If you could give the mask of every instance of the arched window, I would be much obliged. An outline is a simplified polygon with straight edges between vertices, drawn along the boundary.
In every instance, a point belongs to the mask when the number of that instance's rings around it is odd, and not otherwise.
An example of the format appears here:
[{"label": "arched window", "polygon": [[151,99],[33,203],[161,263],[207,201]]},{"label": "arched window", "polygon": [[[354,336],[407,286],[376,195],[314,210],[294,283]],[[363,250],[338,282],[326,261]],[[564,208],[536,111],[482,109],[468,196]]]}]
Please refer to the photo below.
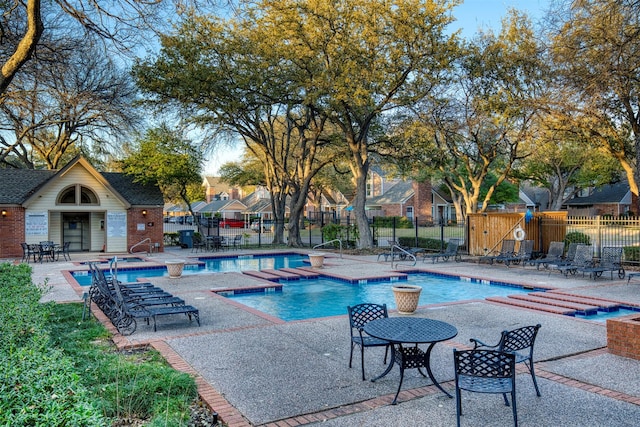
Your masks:
[{"label": "arched window", "polygon": [[70,186],[62,190],[59,194],[56,204],[61,205],[99,205],[99,200],[97,196],[90,188],[77,184],[76,185]]}]

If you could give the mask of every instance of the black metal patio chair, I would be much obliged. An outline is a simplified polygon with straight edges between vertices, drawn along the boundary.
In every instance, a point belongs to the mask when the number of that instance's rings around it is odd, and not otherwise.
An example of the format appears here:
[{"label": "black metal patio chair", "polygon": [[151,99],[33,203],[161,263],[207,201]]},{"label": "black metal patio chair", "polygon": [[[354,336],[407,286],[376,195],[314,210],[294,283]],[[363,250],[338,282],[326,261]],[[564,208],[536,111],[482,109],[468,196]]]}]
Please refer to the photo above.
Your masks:
[{"label": "black metal patio chair", "polygon": [[570,275],[575,275],[577,271],[592,267],[593,267],[593,249],[591,245],[579,244],[576,247],[575,254],[571,262],[553,265],[553,268],[559,271],[567,277]]},{"label": "black metal patio chair", "polygon": [[66,261],[70,261],[70,252],[69,254],[70,242],[68,241],[66,242],[65,242],[61,245],[55,246],[54,251],[55,249],[56,259],[59,259],[60,254],[62,254],[64,260]]},{"label": "black metal patio chair", "polygon": [[23,251],[22,262],[27,262],[27,264],[31,258],[34,262],[36,262],[40,252],[39,249],[39,245],[28,244],[24,241],[21,245]]},{"label": "black metal patio chair", "polygon": [[461,390],[465,390],[470,392],[483,393],[502,394],[506,406],[510,406],[507,393],[511,394],[511,402],[514,424],[517,427],[518,423],[517,416],[516,391],[515,384],[516,372],[515,368],[516,354],[492,350],[473,350],[459,351],[454,349],[455,384],[456,398],[456,416],[457,426],[460,427],[460,418],[462,414],[462,407]]},{"label": "black metal patio chair", "polygon": [[385,355],[383,363],[386,363],[389,349],[391,344],[387,341],[369,336],[363,330],[365,324],[374,320],[388,317],[388,312],[386,304],[381,305],[370,303],[365,303],[352,306],[347,306],[349,317],[351,341],[349,368],[352,368],[352,360],[354,347],[359,346],[361,351],[361,358],[362,380],[365,381],[364,356],[364,349],[367,347],[385,347]]},{"label": "black metal patio chair", "polygon": [[474,344],[474,349],[494,349],[501,352],[506,352],[515,354],[516,358],[516,363],[524,363],[531,375],[537,396],[541,396],[538,386],[535,374],[533,358],[534,345],[538,332],[541,327],[541,323],[534,326],[526,326],[508,331],[506,330],[502,332],[499,342],[495,345],[488,345],[477,339],[473,338],[469,340]]}]

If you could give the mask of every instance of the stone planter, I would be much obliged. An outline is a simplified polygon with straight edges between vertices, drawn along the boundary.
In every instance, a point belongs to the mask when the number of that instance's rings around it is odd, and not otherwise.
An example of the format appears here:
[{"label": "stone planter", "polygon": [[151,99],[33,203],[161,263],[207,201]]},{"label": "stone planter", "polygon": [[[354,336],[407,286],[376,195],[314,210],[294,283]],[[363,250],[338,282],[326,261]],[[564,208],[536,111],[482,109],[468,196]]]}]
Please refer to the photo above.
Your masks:
[{"label": "stone planter", "polygon": [[417,308],[418,303],[422,287],[411,285],[397,285],[392,287],[398,313],[403,314],[412,314]]},{"label": "stone planter", "polygon": [[640,316],[631,314],[633,315],[610,319],[607,319],[607,345],[610,352],[616,355],[640,360]]},{"label": "stone planter", "polygon": [[183,261],[185,260],[167,260],[165,262],[167,269],[170,278],[177,278],[181,277],[185,262]]},{"label": "stone planter", "polygon": [[312,253],[308,255],[312,268],[322,268],[324,261],[324,256],[326,256],[322,253]]}]

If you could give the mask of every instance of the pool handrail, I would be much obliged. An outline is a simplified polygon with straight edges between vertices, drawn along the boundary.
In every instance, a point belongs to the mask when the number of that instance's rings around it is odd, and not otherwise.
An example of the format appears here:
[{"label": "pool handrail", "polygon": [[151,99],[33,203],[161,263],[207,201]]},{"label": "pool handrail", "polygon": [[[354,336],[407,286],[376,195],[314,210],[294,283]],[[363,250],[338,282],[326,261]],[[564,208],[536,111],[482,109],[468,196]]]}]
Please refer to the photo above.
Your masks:
[{"label": "pool handrail", "polygon": [[[394,254],[394,249],[396,249],[413,259],[413,263],[412,266],[415,266],[417,262],[417,259],[415,255],[402,247],[398,245],[392,245],[391,248],[391,267],[394,268],[393,266]],[[399,260],[396,264],[396,269],[398,266],[403,260]]]},{"label": "pool handrail", "polygon": [[146,251],[148,256],[152,252],[151,248],[152,246],[152,242],[151,238],[148,237],[131,246],[130,250],[129,248],[129,253],[134,254],[133,249],[140,245],[141,245],[144,243],[149,243],[149,249]]},{"label": "pool handrail", "polygon": [[313,248],[314,250],[320,247],[330,244],[330,243],[339,242],[340,252],[340,258],[342,258],[342,243],[341,239],[335,239],[330,241],[313,246]]}]

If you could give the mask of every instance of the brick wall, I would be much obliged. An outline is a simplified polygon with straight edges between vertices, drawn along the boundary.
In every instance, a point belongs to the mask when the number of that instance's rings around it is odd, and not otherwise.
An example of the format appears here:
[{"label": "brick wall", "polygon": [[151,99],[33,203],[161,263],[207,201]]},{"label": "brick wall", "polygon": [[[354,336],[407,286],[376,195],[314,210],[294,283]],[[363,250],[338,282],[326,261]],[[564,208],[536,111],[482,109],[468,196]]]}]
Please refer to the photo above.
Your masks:
[{"label": "brick wall", "polygon": [[[163,251],[164,247],[163,242],[163,211],[162,207],[154,208],[144,208],[137,207],[129,209],[127,221],[128,225],[127,236],[127,251],[136,244],[147,238],[151,239],[151,244],[159,243],[159,251]],[[146,252],[150,246],[143,244],[134,249],[135,252]],[[145,224],[145,230],[138,230],[138,224]],[[143,211],[146,211],[146,215],[143,215]]]},{"label": "brick wall", "polygon": [[624,357],[640,360],[640,315],[631,315],[613,319],[607,319],[607,343],[609,351],[613,354]]},{"label": "brick wall", "polygon": [[414,216],[421,218],[432,217],[432,186],[430,181],[426,181],[421,183],[414,181],[412,183],[412,187],[414,191],[413,203],[414,211]]},{"label": "brick wall", "polygon": [[25,229],[24,214],[24,209],[21,207],[6,207],[1,209],[2,210],[6,211],[6,216],[0,216],[0,258],[9,258],[22,257],[22,252],[21,243],[24,242]]}]

